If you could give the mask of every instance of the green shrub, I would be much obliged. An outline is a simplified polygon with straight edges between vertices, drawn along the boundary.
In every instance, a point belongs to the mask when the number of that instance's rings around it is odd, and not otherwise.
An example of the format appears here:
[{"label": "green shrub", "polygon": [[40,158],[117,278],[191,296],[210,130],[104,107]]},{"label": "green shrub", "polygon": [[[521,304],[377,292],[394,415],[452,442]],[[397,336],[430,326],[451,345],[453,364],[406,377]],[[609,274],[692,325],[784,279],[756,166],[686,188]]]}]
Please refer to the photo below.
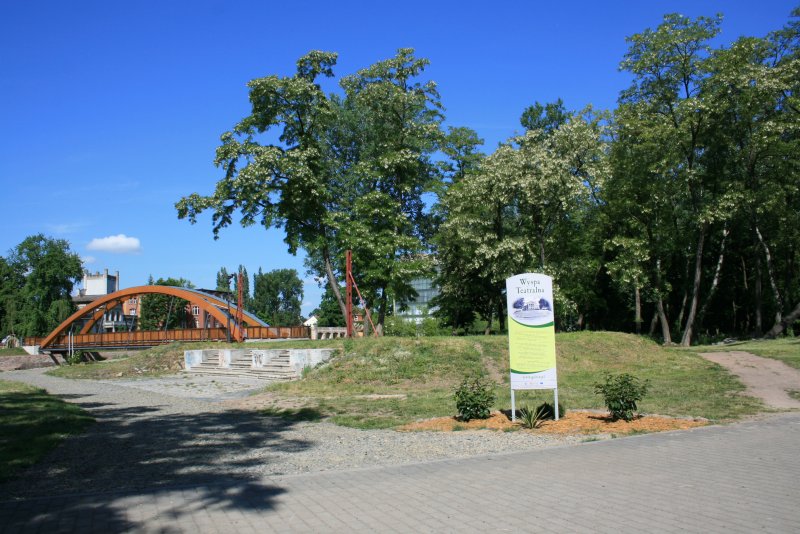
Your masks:
[{"label": "green shrub", "polygon": [[[538,406],[536,410],[541,412],[541,419],[545,420],[550,419],[555,419],[555,410],[554,405],[548,402],[544,402]],[[566,413],[566,411],[560,402],[558,406],[559,414],[559,418],[563,417]]]},{"label": "green shrub", "polygon": [[489,417],[491,408],[495,400],[494,388],[494,384],[487,380],[483,376],[477,377],[466,377],[459,386],[455,389],[455,400],[459,419],[466,422],[472,419],[485,419]]},{"label": "green shrub", "polygon": [[637,403],[643,399],[649,387],[649,380],[642,382],[634,376],[627,373],[614,376],[610,374],[605,375],[605,383],[594,383],[595,392],[603,396],[605,405],[609,410],[613,420],[622,419],[626,421],[632,420],[637,410]]},{"label": "green shrub", "polygon": [[83,351],[76,351],[70,355],[68,354],[64,356],[67,365],[75,365],[84,362],[86,359]]},{"label": "green shrub", "polygon": [[542,414],[541,406],[534,410],[526,406],[525,406],[520,409],[520,417],[523,427],[530,429],[538,428],[541,424],[543,419]]},{"label": "green shrub", "polygon": [[[544,402],[537,407],[538,408],[532,410],[527,406],[522,407],[520,410],[520,416],[522,424],[525,428],[534,429],[539,427],[544,420],[550,420],[555,419],[555,412],[554,405],[548,402]],[[559,404],[559,417],[563,417],[566,412],[561,404]]]}]

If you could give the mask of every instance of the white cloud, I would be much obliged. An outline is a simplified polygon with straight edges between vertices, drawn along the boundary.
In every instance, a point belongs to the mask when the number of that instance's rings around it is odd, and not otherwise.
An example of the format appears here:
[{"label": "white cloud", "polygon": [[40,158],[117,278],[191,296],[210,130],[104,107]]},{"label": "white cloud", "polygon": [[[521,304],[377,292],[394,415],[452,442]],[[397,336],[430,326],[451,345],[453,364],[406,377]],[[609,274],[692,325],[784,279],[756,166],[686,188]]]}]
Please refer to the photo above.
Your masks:
[{"label": "white cloud", "polygon": [[113,253],[131,253],[135,254],[141,252],[141,248],[140,239],[133,237],[129,237],[123,234],[118,235],[92,239],[90,243],[86,247],[88,250],[108,252]]},{"label": "white cloud", "polygon": [[96,262],[96,258],[93,256],[83,256],[81,259],[83,264],[91,264]]},{"label": "white cloud", "polygon": [[60,224],[47,224],[46,227],[48,231],[54,234],[58,235],[71,234],[87,226],[87,223],[62,223]]}]

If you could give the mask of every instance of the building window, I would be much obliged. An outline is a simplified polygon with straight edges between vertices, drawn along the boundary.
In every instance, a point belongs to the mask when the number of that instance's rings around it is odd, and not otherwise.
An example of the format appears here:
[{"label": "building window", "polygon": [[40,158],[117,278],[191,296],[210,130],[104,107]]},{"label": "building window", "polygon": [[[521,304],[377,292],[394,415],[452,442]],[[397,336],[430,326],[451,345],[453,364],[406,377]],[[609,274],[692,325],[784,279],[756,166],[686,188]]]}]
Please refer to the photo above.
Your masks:
[{"label": "building window", "polygon": [[198,316],[200,312],[199,310],[199,306],[195,305],[193,305],[192,308],[192,314],[196,316]]},{"label": "building window", "polygon": [[134,297],[129,300],[129,302],[130,304],[135,305],[137,303],[137,299],[138,298]]}]

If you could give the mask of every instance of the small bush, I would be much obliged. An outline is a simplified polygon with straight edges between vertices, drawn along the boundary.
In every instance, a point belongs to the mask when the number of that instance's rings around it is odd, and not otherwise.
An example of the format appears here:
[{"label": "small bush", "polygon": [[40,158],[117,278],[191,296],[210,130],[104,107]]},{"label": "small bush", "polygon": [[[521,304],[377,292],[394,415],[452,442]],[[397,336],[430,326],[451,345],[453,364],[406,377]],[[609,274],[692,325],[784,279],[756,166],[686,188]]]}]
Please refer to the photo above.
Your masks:
[{"label": "small bush", "polygon": [[541,424],[543,419],[542,414],[541,406],[534,410],[526,406],[525,406],[520,409],[520,417],[523,427],[530,429],[538,428]]},{"label": "small bush", "polygon": [[642,382],[634,376],[626,373],[615,376],[608,373],[605,378],[605,383],[594,383],[595,392],[602,395],[613,420],[623,419],[630,422],[634,417],[637,410],[637,403],[643,399],[649,387],[649,380]]},{"label": "small bush", "polygon": [[491,408],[495,400],[494,385],[483,377],[466,377],[455,391],[455,400],[459,419],[466,422],[472,419],[485,419],[489,417]]},{"label": "small bush", "polygon": [[85,356],[84,351],[76,351],[72,353],[74,354],[68,355],[68,354],[64,356],[67,365],[74,365],[79,364],[87,360]]},{"label": "small bush", "polygon": [[[541,411],[540,417],[544,420],[551,419],[555,419],[555,411],[554,404],[548,402],[544,402],[537,407],[537,411]],[[561,403],[558,404],[559,416],[561,419],[566,413],[566,411]]]}]

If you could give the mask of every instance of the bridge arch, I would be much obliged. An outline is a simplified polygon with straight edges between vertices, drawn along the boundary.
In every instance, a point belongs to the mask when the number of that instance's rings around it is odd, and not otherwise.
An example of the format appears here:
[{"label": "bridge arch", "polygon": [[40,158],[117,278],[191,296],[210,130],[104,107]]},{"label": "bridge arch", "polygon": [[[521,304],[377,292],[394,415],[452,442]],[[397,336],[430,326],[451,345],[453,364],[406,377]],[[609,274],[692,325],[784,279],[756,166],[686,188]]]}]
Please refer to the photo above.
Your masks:
[{"label": "bridge arch", "polygon": [[[113,303],[112,308],[130,297],[151,294],[158,294],[176,297],[190,302],[214,317],[219,323],[225,325],[230,320],[232,337],[238,342],[243,342],[245,334],[244,326],[237,323],[236,318],[238,307],[233,303],[229,303],[214,295],[193,289],[170,286],[150,285],[152,286],[139,286],[125,289],[101,296],[73,314],[65,320],[48,335],[41,343],[40,348],[47,349],[57,337],[64,334],[74,322],[88,316],[90,324],[94,324],[108,309],[108,305]],[[242,315],[247,323],[263,326],[269,326],[251,313],[243,311]],[[104,311],[98,309],[105,306]]]}]

